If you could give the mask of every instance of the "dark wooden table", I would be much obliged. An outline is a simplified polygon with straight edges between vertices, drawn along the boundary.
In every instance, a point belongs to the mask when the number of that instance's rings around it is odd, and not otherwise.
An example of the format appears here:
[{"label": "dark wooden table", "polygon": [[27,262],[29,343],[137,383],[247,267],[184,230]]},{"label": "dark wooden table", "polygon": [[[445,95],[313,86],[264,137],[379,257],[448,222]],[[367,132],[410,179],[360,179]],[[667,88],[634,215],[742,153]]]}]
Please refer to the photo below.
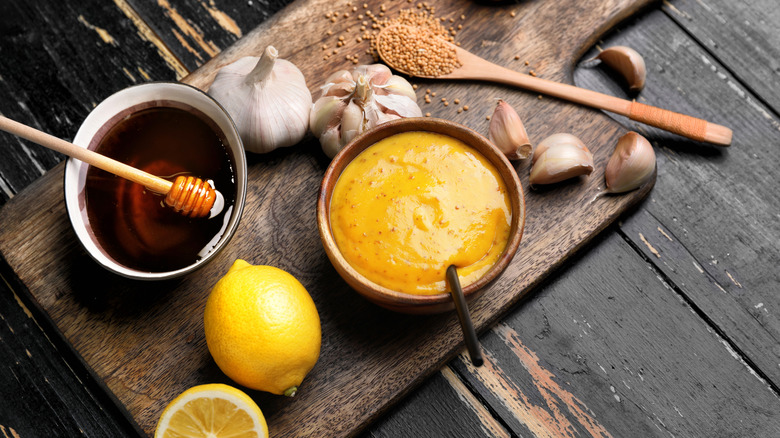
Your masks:
[{"label": "dark wooden table", "polygon": [[[600,41],[599,46],[628,45],[638,50],[647,61],[648,81],[639,101],[699,116],[734,129],[734,144],[727,149],[691,142],[657,130],[618,120],[652,140],[658,157],[658,181],[647,199],[600,235],[480,338],[486,355],[486,366],[473,368],[464,354],[452,361],[362,432],[363,436],[731,436],[780,437],[780,189],[780,10],[774,0],[674,0],[655,3]],[[182,78],[283,7],[285,0],[157,0],[65,0],[54,2],[7,0],[0,3],[0,113],[69,140],[91,108],[111,93],[135,83]],[[3,437],[138,436],[139,429],[41,312],[4,262],[0,263],[0,431]],[[5,134],[0,135],[0,206],[62,160],[62,156]],[[604,70],[579,68],[574,75],[577,85],[623,96],[620,84]]]}]

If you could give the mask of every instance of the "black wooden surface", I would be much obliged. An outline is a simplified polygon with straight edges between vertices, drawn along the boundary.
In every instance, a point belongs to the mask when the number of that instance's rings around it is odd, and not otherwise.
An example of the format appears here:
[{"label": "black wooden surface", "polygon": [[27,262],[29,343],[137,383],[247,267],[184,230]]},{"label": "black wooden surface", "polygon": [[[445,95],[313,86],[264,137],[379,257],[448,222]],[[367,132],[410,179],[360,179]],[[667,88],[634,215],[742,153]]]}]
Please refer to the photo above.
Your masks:
[{"label": "black wooden surface", "polygon": [[[734,145],[726,150],[690,142],[659,131],[619,120],[649,137],[658,155],[658,179],[649,199],[585,248],[562,270],[481,337],[487,364],[475,370],[464,356],[453,361],[365,431],[362,436],[780,436],[780,323],[775,313],[780,306],[780,196],[777,189],[780,160],[780,13],[773,0],[751,2],[679,0],[660,3],[625,23],[598,46],[629,45],[644,55],[648,68],[648,84],[637,100],[706,118],[734,129]],[[8,0],[0,3],[0,113],[70,140],[92,106],[111,93],[133,83],[180,78],[284,6],[284,0],[145,1],[141,0],[35,2]],[[134,424],[57,333],[4,264],[0,263],[0,431],[5,436],[137,436]],[[62,159],[59,155],[0,133],[0,206]],[[624,94],[614,76],[598,68],[578,69],[574,79],[579,85],[619,95]]]}]

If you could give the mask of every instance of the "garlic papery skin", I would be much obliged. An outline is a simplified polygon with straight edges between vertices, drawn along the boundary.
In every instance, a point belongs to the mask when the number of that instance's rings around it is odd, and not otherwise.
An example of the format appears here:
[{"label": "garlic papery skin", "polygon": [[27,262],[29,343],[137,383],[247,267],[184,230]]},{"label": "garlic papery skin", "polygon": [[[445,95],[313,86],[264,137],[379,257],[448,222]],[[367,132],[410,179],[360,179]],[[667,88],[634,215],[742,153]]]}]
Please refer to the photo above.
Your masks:
[{"label": "garlic papery skin", "polygon": [[592,154],[577,137],[569,134],[555,134],[541,142],[534,153],[533,162],[528,182],[532,185],[540,185],[557,183],[581,175],[588,175],[593,171],[594,167]]},{"label": "garlic papery skin", "polygon": [[323,150],[328,157],[332,158],[350,141],[362,133],[380,124],[393,119],[408,117],[421,117],[422,113],[416,102],[416,95],[413,88],[404,78],[395,75],[383,64],[359,65],[351,70],[341,70],[330,75],[322,89],[322,96],[313,103],[309,117],[309,124],[312,132],[320,141]]},{"label": "garlic papery skin", "polygon": [[646,76],[646,66],[643,57],[635,50],[629,47],[623,46],[614,46],[600,52],[596,57],[609,67],[620,73],[626,81],[629,87],[629,91],[636,94],[644,88]]},{"label": "garlic papery skin", "polygon": [[656,167],[656,156],[650,142],[638,133],[631,131],[620,138],[614,151],[607,165],[605,173],[606,193],[622,193],[634,190],[640,187],[650,180]]},{"label": "garlic papery skin", "polygon": [[489,139],[511,160],[523,159],[528,158],[531,154],[533,149],[523,124],[519,116],[512,106],[503,100],[499,99],[490,120],[489,131]]},{"label": "garlic papery skin", "polygon": [[312,97],[301,71],[291,62],[278,58],[278,51],[272,46],[268,46],[261,57],[244,57],[219,70],[208,92],[213,98],[223,106],[235,123],[247,151],[258,153],[266,153],[280,147],[287,147],[300,142],[307,133],[312,102]]}]

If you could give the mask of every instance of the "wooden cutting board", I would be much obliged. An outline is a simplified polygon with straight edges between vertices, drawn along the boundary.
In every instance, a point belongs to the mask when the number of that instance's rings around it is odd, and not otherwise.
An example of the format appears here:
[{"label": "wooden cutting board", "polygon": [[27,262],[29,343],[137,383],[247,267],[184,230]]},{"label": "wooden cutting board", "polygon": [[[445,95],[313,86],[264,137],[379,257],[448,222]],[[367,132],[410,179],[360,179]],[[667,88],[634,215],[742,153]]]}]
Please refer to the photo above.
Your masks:
[{"label": "wooden cutting board", "polygon": [[[134,282],[105,272],[92,261],[78,243],[66,216],[62,193],[63,164],[56,167],[6,204],[0,213],[0,251],[10,267],[67,340],[145,431],[151,435],[164,406],[185,388],[206,382],[231,382],[221,373],[207,352],[202,325],[202,313],[209,290],[237,258],[280,267],[295,275],[309,290],[320,312],[323,331],[322,354],[294,399],[249,391],[267,416],[272,436],[340,436],[354,434],[462,349],[462,337],[455,313],[430,316],[411,316],[388,312],[360,298],[336,273],[322,249],[315,220],[315,205],[320,182],[328,163],[316,140],[310,137],[297,146],[264,155],[250,154],[248,199],[240,228],[228,247],[205,268],[181,280],[153,283]],[[577,134],[594,153],[596,169],[590,177],[542,190],[528,190],[529,162],[514,162],[525,188],[527,219],[523,241],[516,257],[500,279],[482,296],[470,304],[477,329],[485,329],[586,242],[647,194],[651,187],[620,196],[599,196],[606,162],[624,129],[600,112],[518,90],[484,83],[413,80],[424,113],[458,122],[486,134],[495,99],[504,98],[517,109],[534,144],[556,131]],[[436,15],[457,30],[456,39],[467,49],[498,64],[549,79],[571,83],[574,63],[604,32],[646,4],[650,0],[537,0],[506,3],[430,0]],[[244,55],[259,55],[269,43],[302,70],[315,97],[328,74],[352,65],[344,56],[358,54],[363,64],[371,62],[366,41],[358,42],[361,14],[381,12],[381,1],[365,0],[368,5],[330,0],[303,0],[294,3],[183,80],[206,90],[218,68]],[[416,3],[386,1],[385,18],[396,16],[401,8],[416,8]],[[426,88],[437,94],[430,104],[422,103]],[[328,12],[339,12],[334,22],[325,17]],[[338,36],[345,36],[346,45],[337,48]],[[446,97],[450,104],[444,107],[439,98]]]}]

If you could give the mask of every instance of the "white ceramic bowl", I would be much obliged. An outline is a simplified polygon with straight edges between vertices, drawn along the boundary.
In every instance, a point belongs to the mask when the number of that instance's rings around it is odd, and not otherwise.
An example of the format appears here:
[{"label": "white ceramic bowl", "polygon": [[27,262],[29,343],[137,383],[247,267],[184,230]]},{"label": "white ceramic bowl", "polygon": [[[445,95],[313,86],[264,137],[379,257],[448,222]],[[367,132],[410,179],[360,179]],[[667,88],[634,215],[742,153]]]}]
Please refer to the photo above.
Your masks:
[{"label": "white ceramic bowl", "polygon": [[143,280],[163,280],[182,276],[197,269],[210,260],[225,247],[237,228],[245,203],[247,170],[245,153],[240,137],[232,120],[224,109],[209,95],[191,86],[173,82],[154,82],[130,87],[113,94],[98,105],[85,119],[72,142],[78,146],[94,150],[111,127],[127,116],[140,110],[153,107],[168,106],[193,108],[209,119],[212,125],[221,132],[233,166],[236,188],[234,207],[227,218],[220,238],[210,251],[192,264],[175,270],[163,272],[147,272],[122,265],[102,249],[90,225],[86,208],[85,187],[88,164],[72,158],[66,163],[64,186],[66,206],[70,221],[79,240],[88,253],[97,263],[110,271],[128,278]]}]

